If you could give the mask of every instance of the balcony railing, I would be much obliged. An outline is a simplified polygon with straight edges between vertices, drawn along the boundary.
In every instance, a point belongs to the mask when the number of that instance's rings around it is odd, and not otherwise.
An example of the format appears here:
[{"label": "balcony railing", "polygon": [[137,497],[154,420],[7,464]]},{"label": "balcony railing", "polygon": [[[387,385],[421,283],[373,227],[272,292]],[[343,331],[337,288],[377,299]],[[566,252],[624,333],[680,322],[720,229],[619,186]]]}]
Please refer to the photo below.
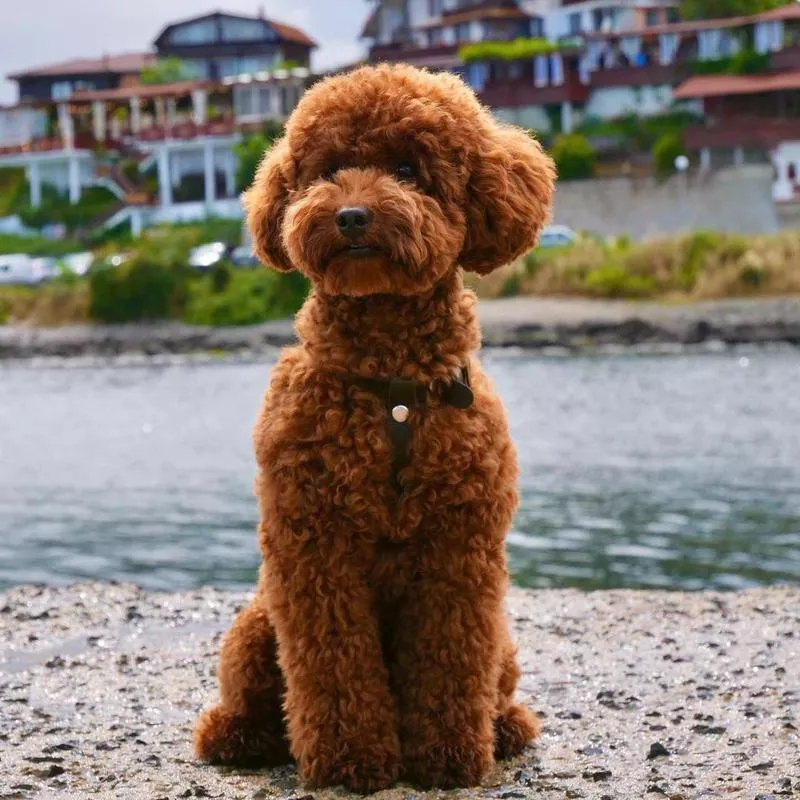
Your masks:
[{"label": "balcony railing", "polygon": [[638,66],[621,66],[595,70],[590,74],[590,83],[592,88],[634,87],[643,86],[674,85],[688,78],[692,73],[691,64],[686,62],[666,65],[654,63]]},{"label": "balcony railing", "polygon": [[748,117],[730,117],[717,121],[712,121],[707,125],[689,126],[684,133],[684,143],[688,149],[749,147],[764,148],[771,148],[783,141],[800,139],[800,119],[768,119]]},{"label": "balcony railing", "polygon": [[442,10],[442,18],[445,19],[449,16],[457,15],[467,11],[497,9],[510,9],[519,10],[519,4],[517,0],[479,0],[476,2],[458,2],[454,7],[448,8]]},{"label": "balcony railing", "polygon": [[451,56],[456,58],[458,51],[458,45],[441,44],[428,47],[420,47],[411,44],[397,43],[386,45],[376,45],[370,49],[370,62],[388,62],[411,61],[415,63],[423,63],[428,59],[433,59]]},{"label": "balcony railing", "polygon": [[497,108],[512,108],[530,105],[558,105],[566,102],[579,103],[584,103],[588,100],[590,88],[584,85],[575,77],[570,77],[564,84],[537,87],[530,78],[526,78],[489,82],[479,94],[482,101],[488,105]]}]

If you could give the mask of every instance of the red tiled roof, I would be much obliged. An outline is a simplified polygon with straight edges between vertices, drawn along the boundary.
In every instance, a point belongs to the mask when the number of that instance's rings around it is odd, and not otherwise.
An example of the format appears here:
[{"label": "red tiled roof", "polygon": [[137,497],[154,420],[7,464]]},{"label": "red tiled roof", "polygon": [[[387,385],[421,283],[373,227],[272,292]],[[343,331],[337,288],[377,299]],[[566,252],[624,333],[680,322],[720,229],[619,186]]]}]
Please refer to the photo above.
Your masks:
[{"label": "red tiled roof", "polygon": [[733,75],[708,75],[694,76],[679,86],[673,93],[673,98],[677,100],[692,99],[729,95],[751,94],[800,89],[800,71],[793,71],[771,74],[747,76]]},{"label": "red tiled roof", "polygon": [[275,30],[282,39],[304,45],[314,48],[318,46],[316,42],[312,39],[304,32],[298,28],[271,20],[266,20]]},{"label": "red tiled roof", "polygon": [[753,24],[760,21],[800,19],[800,0],[793,1],[774,10],[754,15],[698,20],[689,20],[613,32],[599,32],[587,34],[585,38],[592,39],[615,38],[627,36],[639,36],[650,37],[665,33],[689,34],[705,30],[738,27]]},{"label": "red tiled roof", "polygon": [[114,56],[106,56],[95,59],[73,59],[18,72],[6,76],[12,80],[42,76],[77,75],[106,73],[129,74],[139,73],[145,68],[155,63],[157,57],[152,53],[127,53]]},{"label": "red tiled roof", "polygon": [[737,27],[751,23],[753,18],[749,17],[731,17],[709,20],[683,21],[610,32],[596,32],[585,35],[587,39],[613,39],[631,36],[654,37],[664,33],[690,34],[704,30]]},{"label": "red tiled roof", "polygon": [[436,28],[476,20],[499,19],[503,20],[514,19],[530,19],[530,15],[520,9],[512,7],[499,7],[497,8],[477,8],[454,12],[442,16],[440,20],[432,20],[419,26],[425,28]]},{"label": "red tiled roof", "polygon": [[800,19],[800,2],[793,1],[787,5],[756,15],[755,19],[759,21],[781,20],[796,19]]},{"label": "red tiled roof", "polygon": [[194,80],[165,84],[139,85],[114,89],[85,91],[75,93],[69,98],[69,102],[73,103],[101,101],[128,100],[135,97],[146,99],[161,97],[183,97],[189,95],[193,90],[213,86],[212,81]]}]

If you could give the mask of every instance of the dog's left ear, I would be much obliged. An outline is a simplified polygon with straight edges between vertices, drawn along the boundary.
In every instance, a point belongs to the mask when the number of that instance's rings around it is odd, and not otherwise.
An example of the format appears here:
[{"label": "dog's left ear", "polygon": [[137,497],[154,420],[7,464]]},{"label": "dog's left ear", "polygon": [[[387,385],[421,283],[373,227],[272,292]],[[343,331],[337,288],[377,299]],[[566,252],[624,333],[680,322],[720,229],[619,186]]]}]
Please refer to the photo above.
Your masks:
[{"label": "dog's left ear", "polygon": [[252,185],[242,196],[242,202],[246,212],[247,221],[252,237],[255,254],[263,264],[270,266],[280,271],[291,271],[292,265],[282,241],[282,227],[284,214],[289,201],[289,175],[292,165],[287,140],[281,139],[265,154]]},{"label": "dog's left ear", "polygon": [[520,128],[492,121],[489,136],[478,143],[468,187],[466,216],[467,228],[465,243],[459,261],[463,269],[485,274],[512,261],[534,245],[540,230],[549,218],[555,179],[554,163],[534,138]]}]

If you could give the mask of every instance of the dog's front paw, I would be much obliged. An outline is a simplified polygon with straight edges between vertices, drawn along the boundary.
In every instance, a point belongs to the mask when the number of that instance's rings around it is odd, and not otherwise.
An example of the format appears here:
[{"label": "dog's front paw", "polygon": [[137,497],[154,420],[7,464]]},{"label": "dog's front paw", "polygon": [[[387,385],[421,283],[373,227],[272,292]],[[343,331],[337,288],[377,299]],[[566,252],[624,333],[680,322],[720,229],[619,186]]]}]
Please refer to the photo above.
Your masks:
[{"label": "dog's front paw", "polygon": [[440,742],[424,748],[415,746],[404,755],[404,767],[406,776],[409,781],[423,788],[437,787],[445,789],[474,786],[478,785],[494,762],[492,741],[479,742],[454,739],[449,742]]},{"label": "dog's front paw", "polygon": [[356,747],[344,746],[334,759],[329,760],[316,754],[300,761],[300,771],[307,784],[313,788],[318,788],[342,784],[352,792],[369,793],[387,788],[396,782],[399,775],[400,759],[396,748],[377,745],[372,747]]},{"label": "dog's front paw", "polygon": [[253,767],[271,767],[283,765],[291,761],[289,747],[283,732],[268,729],[258,717],[250,717],[234,714],[219,705],[205,711],[199,719],[194,732],[194,746],[196,754],[200,759],[209,763]]}]

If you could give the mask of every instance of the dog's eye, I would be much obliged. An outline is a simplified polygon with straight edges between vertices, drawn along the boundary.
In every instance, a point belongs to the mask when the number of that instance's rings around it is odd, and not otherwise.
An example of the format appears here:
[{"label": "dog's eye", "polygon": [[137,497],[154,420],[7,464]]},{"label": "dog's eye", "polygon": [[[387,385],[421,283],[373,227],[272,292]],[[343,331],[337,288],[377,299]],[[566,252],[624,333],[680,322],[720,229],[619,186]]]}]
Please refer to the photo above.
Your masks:
[{"label": "dog's eye", "polygon": [[411,180],[415,177],[415,171],[412,165],[407,163],[402,163],[397,166],[395,170],[395,174],[397,178],[404,181]]},{"label": "dog's eye", "polygon": [[323,180],[331,182],[335,180],[336,176],[340,169],[341,166],[335,165],[330,167],[324,172],[322,176]]}]

